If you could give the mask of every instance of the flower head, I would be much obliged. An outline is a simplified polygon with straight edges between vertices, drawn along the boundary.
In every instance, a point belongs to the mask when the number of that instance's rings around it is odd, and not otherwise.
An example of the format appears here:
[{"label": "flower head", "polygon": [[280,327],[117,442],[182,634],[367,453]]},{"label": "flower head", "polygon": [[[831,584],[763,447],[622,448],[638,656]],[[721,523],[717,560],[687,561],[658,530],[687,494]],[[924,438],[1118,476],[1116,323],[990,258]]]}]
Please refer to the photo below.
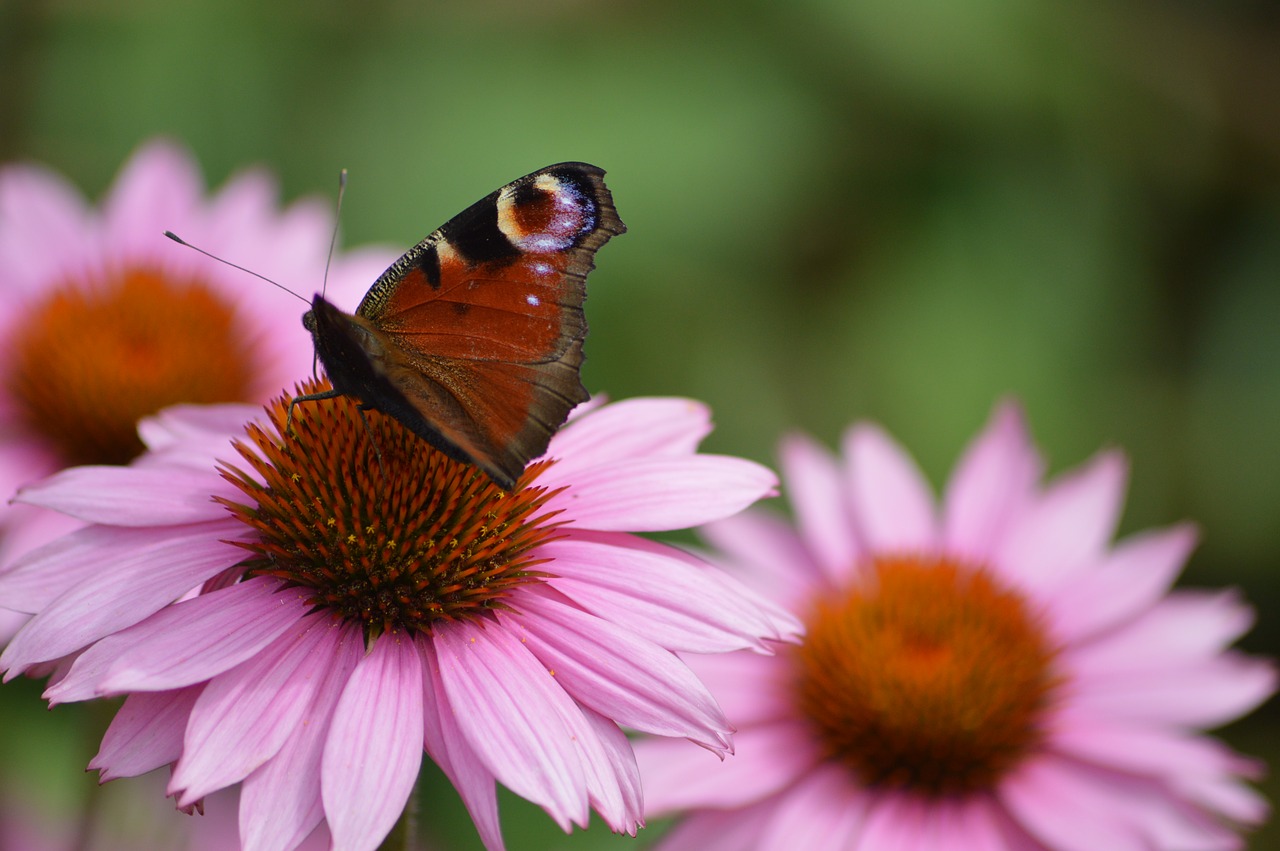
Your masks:
[{"label": "flower head", "polygon": [[0,658],[9,675],[74,653],[77,658],[46,692],[51,703],[128,695],[92,764],[107,780],[174,764],[169,790],[183,807],[222,787],[243,781],[239,823],[245,849],[290,849],[324,819],[341,848],[375,848],[404,808],[425,750],[455,782],[488,848],[501,848],[494,780],[542,806],[564,827],[585,823],[593,806],[614,830],[635,833],[643,807],[632,747],[618,725],[691,740],[721,754],[730,748],[730,730],[712,697],[674,653],[764,649],[798,629],[791,617],[699,560],[630,533],[691,526],[731,515],[773,489],[774,476],[753,462],[695,452],[709,425],[704,407],[684,400],[636,400],[595,408],[570,421],[512,492],[502,492],[474,467],[450,460],[388,418],[343,398],[296,405],[290,422],[286,396],[232,443],[248,413],[243,407],[179,408],[144,423],[140,431],[150,450],[129,467],[74,467],[22,492],[21,500],[70,513],[90,525],[31,553],[0,581],[0,594],[37,614]]},{"label": "flower head", "polygon": [[[298,324],[304,307],[283,292],[163,238],[170,228],[190,241],[305,294],[321,287],[333,217],[325,202],[306,202],[278,212],[274,181],[264,172],[244,172],[207,198],[197,166],[186,150],[165,141],[147,143],[126,163],[99,209],[91,207],[59,175],[36,165],[9,165],[0,170],[0,276],[7,295],[0,305],[0,493],[6,502],[17,487],[74,464],[124,464],[144,450],[135,428],[139,419],[179,402],[261,402],[313,365],[310,337]],[[8,506],[0,517],[6,561],[73,525],[55,514]],[[336,258],[329,283],[340,299],[371,283],[394,256],[380,250]]]},{"label": "flower head", "polygon": [[796,530],[765,514],[749,513],[708,526],[706,536],[762,590],[801,613],[807,632],[802,644],[773,656],[734,654],[690,660],[738,729],[736,756],[717,766],[655,740],[638,745],[649,815],[693,811],[667,838],[664,847],[710,849],[786,848],[1143,849],[1220,849],[1241,847],[1232,826],[1258,823],[1266,804],[1244,782],[1258,767],[1197,731],[1246,713],[1274,691],[1274,667],[1226,649],[1252,623],[1251,611],[1232,595],[1169,591],[1195,541],[1189,525],[1142,533],[1112,544],[1127,474],[1123,457],[1111,451],[1041,487],[1042,466],[1015,405],[1003,405],[960,461],[939,507],[908,455],[879,428],[860,424],[847,434],[843,464],[801,437],[783,446],[784,476],[796,514]]}]

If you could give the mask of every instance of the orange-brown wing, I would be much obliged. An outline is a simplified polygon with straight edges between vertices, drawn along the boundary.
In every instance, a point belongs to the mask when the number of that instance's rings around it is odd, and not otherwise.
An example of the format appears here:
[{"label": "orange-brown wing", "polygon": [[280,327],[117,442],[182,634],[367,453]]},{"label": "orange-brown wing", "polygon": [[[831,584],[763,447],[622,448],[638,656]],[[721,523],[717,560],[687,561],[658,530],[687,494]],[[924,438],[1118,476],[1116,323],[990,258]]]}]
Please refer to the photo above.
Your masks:
[{"label": "orange-brown wing", "polygon": [[549,441],[573,406],[586,399],[586,393],[565,396],[558,387],[581,387],[578,376],[582,360],[582,340],[575,340],[558,360],[537,365],[525,364],[473,363],[467,368],[457,369],[457,361],[430,364],[426,369],[400,364],[390,367],[385,376],[428,425],[426,432],[411,422],[406,424],[451,456],[474,463],[502,487],[512,489],[529,460],[544,454]]},{"label": "orange-brown wing", "polygon": [[530,174],[489,195],[441,227],[394,264],[374,284],[356,312],[385,338],[389,351],[386,376],[439,434],[493,476],[497,469],[513,480],[528,460],[540,455],[573,406],[588,398],[579,377],[586,326],[582,308],[587,274],[594,268],[593,255],[610,237],[625,231],[597,166],[566,162]]}]

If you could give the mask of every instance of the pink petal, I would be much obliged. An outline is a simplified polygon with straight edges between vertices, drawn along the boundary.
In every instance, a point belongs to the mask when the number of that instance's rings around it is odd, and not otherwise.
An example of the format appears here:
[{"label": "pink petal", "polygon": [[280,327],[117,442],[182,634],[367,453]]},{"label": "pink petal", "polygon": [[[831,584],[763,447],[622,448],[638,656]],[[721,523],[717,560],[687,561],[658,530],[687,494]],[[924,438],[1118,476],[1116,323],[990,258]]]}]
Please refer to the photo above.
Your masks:
[{"label": "pink petal", "polygon": [[1225,815],[1239,822],[1257,824],[1266,814],[1266,804],[1234,780],[1241,775],[1254,775],[1260,771],[1261,764],[1238,756],[1216,740],[1174,729],[1157,728],[1147,724],[1071,713],[1060,716],[1052,733],[1051,747],[1056,751],[1102,766],[1159,778],[1203,806],[1214,809],[1219,790],[1227,792],[1223,799]]},{"label": "pink petal", "polygon": [[364,651],[363,638],[358,627],[347,626],[331,628],[322,639],[323,647],[317,649],[317,658],[323,660],[312,701],[293,733],[274,757],[250,775],[243,784],[239,819],[242,851],[289,851],[310,834],[324,817],[321,789],[322,758],[335,707]]},{"label": "pink petal", "polygon": [[423,681],[424,695],[424,742],[426,751],[453,783],[473,819],[481,839],[488,851],[504,851],[494,775],[484,767],[475,751],[470,747],[446,698],[434,646],[429,639],[418,636],[417,640],[424,667]]},{"label": "pink petal", "polygon": [[500,621],[517,635],[578,702],[627,727],[657,735],[688,738],[715,752],[729,748],[730,728],[714,699],[692,672],[676,656],[630,630],[617,626],[543,595],[521,594],[517,616],[499,616]]},{"label": "pink petal", "polygon": [[1175,669],[1184,664],[1213,657],[1248,630],[1254,621],[1253,609],[1241,602],[1238,592],[1229,590],[1220,592],[1179,591],[1167,597],[1119,629],[1070,650],[1069,656],[1073,669],[1095,675],[1150,670],[1154,668]]},{"label": "pink petal", "polygon": [[[769,800],[748,808],[733,810],[698,810],[680,821],[665,834],[657,847],[663,851],[740,851],[757,847],[760,838],[774,817],[776,802]],[[783,848],[794,847],[785,844]]]},{"label": "pink petal", "polygon": [[735,754],[717,763],[714,756],[683,741],[664,739],[646,739],[635,742],[635,752],[645,784],[646,814],[660,817],[682,809],[742,807],[778,793],[804,777],[823,761],[808,730],[795,720],[778,723],[745,728],[735,733]]},{"label": "pink petal", "polygon": [[864,844],[861,839],[870,810],[874,808],[876,799],[851,781],[846,770],[839,766],[826,764],[817,767],[792,787],[782,792],[768,825],[760,832],[758,848],[792,848],[810,851],[843,851],[856,848],[880,848]]},{"label": "pink petal", "polygon": [[851,508],[845,493],[840,469],[835,458],[821,446],[801,435],[793,435],[784,439],[781,446],[781,460],[787,493],[793,508],[797,527],[808,551],[830,579],[837,582],[847,579],[860,552],[851,518]]},{"label": "pink petal", "polygon": [[92,235],[92,218],[80,194],[62,177],[44,167],[25,165],[10,165],[0,170],[0,266],[9,296],[22,294],[35,299],[54,281],[63,277],[80,263],[96,244]]},{"label": "pink petal", "polygon": [[541,568],[557,576],[550,584],[595,614],[645,636],[667,649],[694,652],[717,652],[763,646],[760,635],[771,636],[774,631],[771,619],[744,594],[732,593],[706,566],[669,546],[638,538],[577,532],[570,537],[539,547],[539,555],[555,559]]},{"label": "pink petal", "polygon": [[1077,677],[1071,698],[1073,706],[1085,712],[1144,722],[1201,727],[1214,727],[1235,719],[1255,708],[1276,691],[1277,673],[1273,662],[1228,652],[1215,659],[1183,664],[1175,668],[1153,666],[1150,670],[1104,676]]},{"label": "pink petal", "polygon": [[1020,513],[996,549],[992,564],[1008,579],[1022,586],[1040,590],[1042,594],[1056,593],[1069,579],[1101,558],[1119,519],[1127,477],[1127,463],[1119,452],[1105,452],[1099,454],[1083,468],[1061,477],[1028,509]]},{"label": "pink petal", "polygon": [[613,832],[636,836],[639,828],[643,827],[643,797],[640,774],[631,741],[614,721],[584,706],[581,713],[587,722],[591,735],[602,747],[601,759],[584,761],[589,770],[594,766],[596,776],[588,775],[589,800]]},{"label": "pink petal", "polygon": [[882,851],[934,851],[935,847],[928,833],[931,826],[928,812],[924,801],[916,797],[897,793],[883,793],[877,795],[868,812],[860,841],[861,846]]},{"label": "pink petal", "polygon": [[1186,848],[1227,849],[1239,847],[1239,839],[1194,807],[1179,804],[1160,785],[1138,777],[1100,769],[1061,758],[1048,756],[1025,765],[1003,783],[999,794],[1014,815],[1025,827],[1048,845],[1066,850],[1100,848],[1142,851],[1152,848]]},{"label": "pink petal", "polygon": [[199,472],[172,469],[143,469],[115,466],[81,466],[67,469],[19,491],[16,501],[52,509],[88,522],[116,526],[171,526],[223,519],[228,516],[227,509],[212,500],[214,495],[232,498],[243,497],[239,490],[209,469]]},{"label": "pink petal", "polygon": [[205,681],[251,658],[303,618],[308,607],[306,594],[298,589],[281,590],[281,581],[260,577],[171,605],[133,627],[100,640],[81,655],[65,679],[45,691],[50,704],[83,700],[98,696],[136,691],[159,691],[183,687]]},{"label": "pink petal", "polygon": [[[245,424],[262,417],[263,409],[259,405],[239,404],[195,405],[179,404],[167,408],[155,415],[141,420],[138,427],[140,437],[152,453],[184,447],[200,446],[200,452],[191,461],[191,466],[207,471],[220,457],[232,457],[231,438],[243,435]],[[139,460],[149,458],[144,454]]]},{"label": "pink petal", "polygon": [[585,771],[573,742],[569,715],[578,711],[568,696],[526,648],[503,629],[458,622],[436,630],[434,638],[444,692],[467,742],[498,780],[519,795],[543,807],[566,832],[572,823],[585,825],[588,815]]},{"label": "pink petal", "polygon": [[1056,593],[1050,615],[1054,621],[1053,631],[1063,643],[1077,643],[1090,636],[1125,623],[1156,604],[1167,592],[1182,569],[1196,542],[1196,531],[1190,524],[1183,524],[1168,529],[1137,534],[1119,543],[1098,568],[1080,576]]},{"label": "pink petal", "polygon": [[190,712],[202,690],[202,685],[172,691],[134,693],[127,697],[105,733],[98,753],[89,763],[88,770],[100,770],[100,783],[123,777],[139,776],[177,760],[181,754],[183,738]]},{"label": "pink petal", "polygon": [[249,660],[209,681],[191,713],[183,746],[183,756],[176,765],[169,786],[169,794],[179,793],[178,806],[191,806],[205,796],[243,779],[278,752],[310,706],[315,689],[330,660],[322,656],[331,630],[330,618],[324,613],[315,613],[303,619]]},{"label": "pink petal", "polygon": [[103,205],[106,221],[106,238],[118,256],[153,255],[162,250],[173,251],[187,250],[166,241],[162,234],[165,229],[180,231],[193,221],[203,194],[203,181],[189,152],[172,143],[157,140],[138,150],[122,169]]},{"label": "pink petal", "polygon": [[[140,535],[132,530],[122,531],[113,528],[93,526],[80,528],[55,538],[22,555],[0,575],[0,596],[7,608],[32,614],[42,611],[63,594],[103,571],[102,555],[119,549],[121,556],[127,556],[136,545]],[[34,509],[21,509],[47,515],[51,512]]]},{"label": "pink petal", "polygon": [[1150,851],[1150,847],[1116,810],[1118,799],[1107,798],[1113,789],[1096,789],[1082,782],[1081,778],[1062,764],[1048,759],[1039,759],[1028,764],[1001,784],[999,796],[1017,821],[1046,845],[1058,851],[1096,851],[1103,848],[1116,851]]},{"label": "pink petal", "polygon": [[576,528],[610,531],[664,531],[701,525],[736,513],[759,499],[773,494],[777,478],[765,467],[740,458],[711,455],[677,457],[655,456],[602,463],[577,473],[571,481],[563,477],[555,464],[540,477],[538,484],[553,487],[568,485],[568,489],[547,502],[547,508],[566,511],[564,519],[571,520]]},{"label": "pink petal", "polygon": [[401,815],[412,791],[422,759],[423,711],[422,662],[411,637],[384,633],[355,668],[337,704],[322,761],[321,775],[322,797],[335,848],[372,851],[378,847]]},{"label": "pink petal", "polygon": [[824,577],[823,572],[791,527],[779,517],[758,509],[751,508],[729,518],[703,526],[697,532],[732,564],[733,574],[758,591],[792,609],[809,595],[813,583]]},{"label": "pink petal", "polygon": [[795,711],[790,692],[793,673],[788,657],[781,655],[771,656],[742,651],[712,654],[686,654],[683,659],[698,678],[716,699],[731,724],[738,729],[781,720],[792,716]]},{"label": "pink petal", "polygon": [[913,460],[886,432],[874,425],[859,425],[845,435],[844,444],[852,512],[864,548],[873,553],[933,551],[938,540],[938,525],[930,487]]},{"label": "pink petal", "polygon": [[65,559],[96,538],[101,546],[83,556],[95,561],[99,572],[89,574],[47,606],[16,637],[0,658],[0,667],[8,668],[7,680],[34,662],[56,659],[122,629],[126,629],[168,605],[199,584],[243,559],[243,551],[219,539],[243,533],[224,522],[165,528],[159,535],[155,529],[114,528],[99,535],[82,537],[62,554]]},{"label": "pink petal", "polygon": [[943,539],[946,550],[979,563],[985,563],[991,555],[994,545],[1018,510],[1027,503],[1042,472],[1042,464],[1031,442],[1020,405],[1006,401],[997,407],[983,431],[966,450],[949,480],[944,501]]},{"label": "pink petal", "polygon": [[691,455],[711,429],[709,410],[704,404],[689,399],[648,397],[619,401],[602,407],[588,415],[577,418],[560,430],[552,439],[547,455],[558,458],[557,467],[566,467],[565,479],[570,480],[599,463],[628,458]]}]

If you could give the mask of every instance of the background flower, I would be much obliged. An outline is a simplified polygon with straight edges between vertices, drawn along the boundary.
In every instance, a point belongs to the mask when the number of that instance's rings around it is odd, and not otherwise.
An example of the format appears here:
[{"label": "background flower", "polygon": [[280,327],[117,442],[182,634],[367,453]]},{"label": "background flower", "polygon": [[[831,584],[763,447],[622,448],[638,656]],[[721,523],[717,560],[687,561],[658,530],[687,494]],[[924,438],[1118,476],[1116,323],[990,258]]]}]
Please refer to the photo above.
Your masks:
[{"label": "background flower", "polygon": [[1194,545],[1195,531],[1187,524],[1133,535],[1112,546],[1127,476],[1123,456],[1111,451],[1041,487],[1043,468],[1014,405],[1005,405],[964,454],[938,507],[912,459],[878,427],[862,424],[848,431],[840,463],[803,437],[784,444],[784,469],[796,515],[795,531],[768,515],[740,516],[708,527],[709,538],[752,576],[765,594],[803,612],[807,633],[802,646],[775,656],[710,657],[693,662],[739,728],[737,756],[718,766],[657,741],[638,746],[650,814],[694,809],[663,847],[709,849],[853,848],[1114,849],[1218,849],[1242,847],[1231,826],[1258,824],[1267,804],[1240,779],[1258,776],[1260,767],[1197,732],[1248,713],[1275,690],[1274,666],[1225,648],[1252,624],[1252,612],[1233,595],[1168,590]]},{"label": "background flower", "polygon": [[21,492],[24,501],[71,513],[91,525],[31,553],[0,579],[0,594],[36,616],[0,656],[7,677],[73,655],[46,693],[52,704],[128,694],[92,764],[108,780],[174,764],[169,790],[184,807],[242,780],[241,837],[246,849],[290,849],[324,819],[341,849],[376,848],[406,805],[425,750],[456,785],[488,848],[501,848],[495,781],[545,808],[562,828],[585,826],[590,806],[616,831],[634,834],[641,823],[641,792],[630,745],[619,726],[692,741],[722,755],[731,748],[730,729],[711,696],[675,654],[757,650],[796,633],[792,617],[693,557],[631,533],[675,529],[729,516],[774,489],[774,474],[752,462],[695,451],[711,426],[704,406],[678,399],[632,400],[589,410],[556,434],[545,458],[530,465],[516,491],[503,493],[474,467],[447,459],[394,420],[372,411],[364,418],[346,397],[295,407],[290,439],[283,438],[289,396],[273,403],[270,427],[251,425],[233,450],[227,423],[244,418],[244,407],[182,408],[145,423],[140,431],[151,450],[130,467],[74,467]]},{"label": "background flower", "polygon": [[[129,158],[99,207],[90,206],[64,178],[39,165],[10,164],[0,169],[0,276],[6,297],[0,301],[0,494],[12,495],[18,487],[71,464],[124,464],[143,450],[135,432],[137,420],[178,402],[264,401],[286,383],[310,374],[313,356],[310,336],[299,326],[304,304],[268,284],[163,238],[169,228],[202,248],[277,281],[307,298],[321,287],[333,224],[332,201],[316,199],[278,210],[276,181],[263,170],[244,172],[207,197],[197,165],[187,150],[169,141],[151,141]],[[32,508],[6,506],[0,516],[3,562],[68,528],[74,521]],[[384,249],[336,255],[328,281],[332,299],[351,305],[395,256]]]}]

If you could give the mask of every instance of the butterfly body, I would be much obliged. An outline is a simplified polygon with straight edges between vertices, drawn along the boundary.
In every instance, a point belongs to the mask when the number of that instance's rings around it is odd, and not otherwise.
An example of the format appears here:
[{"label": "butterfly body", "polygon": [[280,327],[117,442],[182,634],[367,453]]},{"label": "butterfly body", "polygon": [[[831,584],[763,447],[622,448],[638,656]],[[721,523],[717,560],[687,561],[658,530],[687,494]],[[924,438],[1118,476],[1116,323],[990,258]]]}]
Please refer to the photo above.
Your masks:
[{"label": "butterfly body", "polygon": [[388,268],[372,286],[353,315],[345,313],[317,294],[303,319],[334,389],[325,395],[347,395],[394,418],[450,457],[477,465],[500,487],[511,489],[528,461],[544,453],[551,437],[573,407],[589,397],[578,376],[583,359],[585,278],[593,267],[594,252],[610,238],[625,231],[598,168],[584,163],[562,163],[534,172],[486,196],[427,237]]}]

